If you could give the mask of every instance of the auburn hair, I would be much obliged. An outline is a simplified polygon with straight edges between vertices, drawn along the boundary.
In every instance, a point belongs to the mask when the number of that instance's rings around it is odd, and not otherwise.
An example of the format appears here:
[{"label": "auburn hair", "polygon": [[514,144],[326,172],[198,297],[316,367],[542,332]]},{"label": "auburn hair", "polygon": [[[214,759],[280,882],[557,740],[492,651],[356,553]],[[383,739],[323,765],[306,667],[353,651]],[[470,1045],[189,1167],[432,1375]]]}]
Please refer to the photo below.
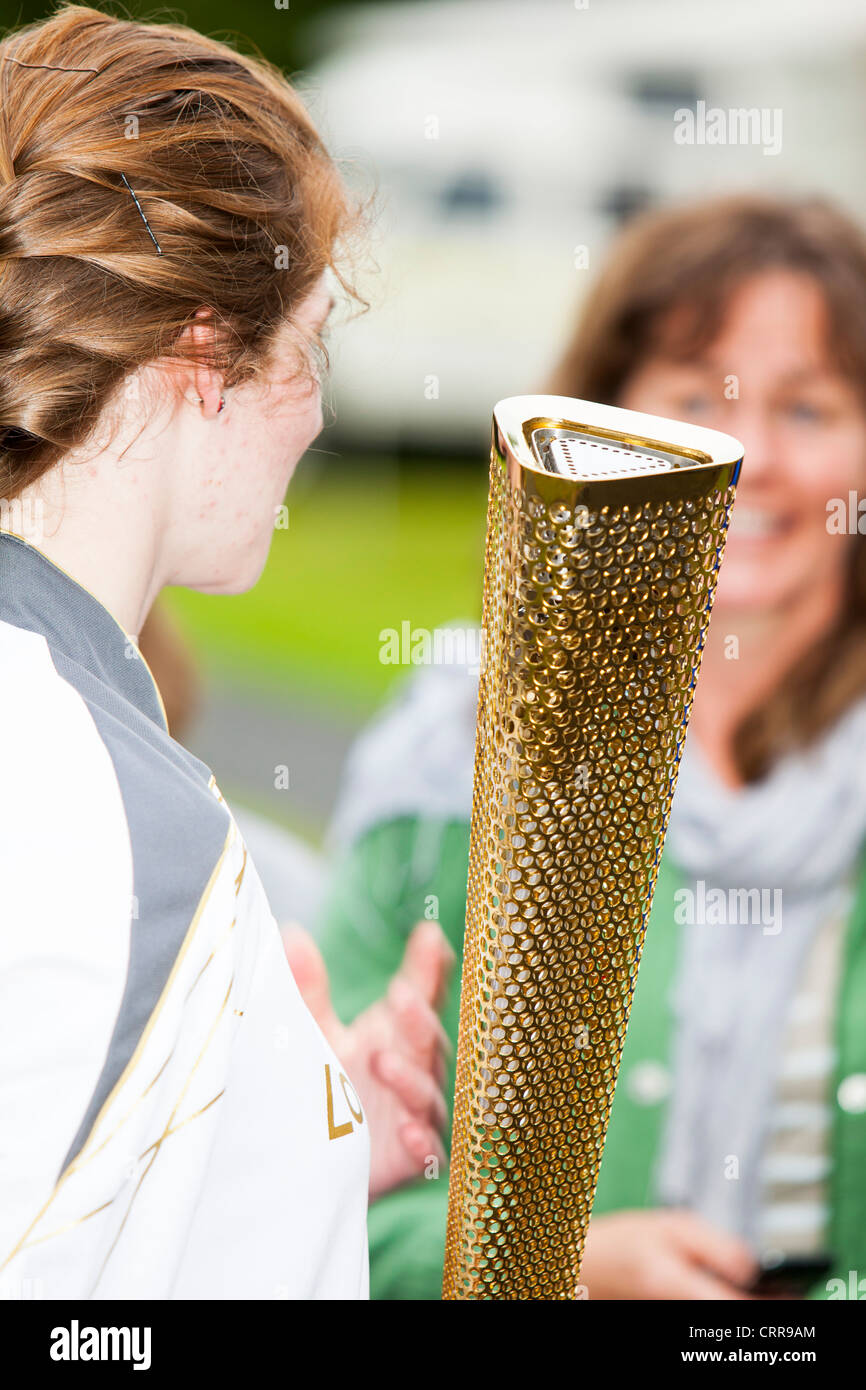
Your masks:
[{"label": "auburn hair", "polygon": [[[783,267],[809,275],[822,291],[827,315],[829,352],[837,368],[852,382],[866,407],[866,238],[860,228],[835,207],[823,201],[741,195],[648,213],[635,220],[621,236],[586,302],[573,337],[547,385],[552,392],[616,405],[633,373],[660,347],[667,355],[686,357],[710,343],[721,327],[733,293],[747,279],[766,269]],[[735,736],[735,754],[743,780],[757,781],[785,751],[810,744],[866,692],[866,537],[852,538],[844,601],[837,622],[790,670],[772,697],[743,721]]]},{"label": "auburn hair", "polygon": [[[224,373],[227,386],[253,378],[267,360],[274,337],[330,265],[345,289],[352,291],[337,263],[337,250],[357,218],[340,177],[296,92],[276,68],[176,24],[133,23],[80,5],[64,5],[52,18],[14,32],[0,41],[0,499],[12,498],[88,437],[120,381],[147,362],[194,354],[179,338],[201,308],[212,311],[216,343],[198,354]],[[323,345],[298,329],[298,370]]]}]

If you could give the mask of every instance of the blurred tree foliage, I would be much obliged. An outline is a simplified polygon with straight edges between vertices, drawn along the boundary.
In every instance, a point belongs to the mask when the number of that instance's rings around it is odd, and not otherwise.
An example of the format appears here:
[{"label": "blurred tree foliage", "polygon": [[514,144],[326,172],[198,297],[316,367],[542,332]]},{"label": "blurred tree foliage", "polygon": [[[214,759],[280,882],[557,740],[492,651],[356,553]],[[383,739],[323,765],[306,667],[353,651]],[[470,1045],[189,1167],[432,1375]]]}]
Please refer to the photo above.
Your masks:
[{"label": "blurred tree foliage", "polygon": [[[319,56],[319,42],[314,23],[331,12],[356,7],[345,0],[287,0],[244,0],[187,0],[181,5],[159,4],[157,0],[127,0],[123,4],[108,0],[90,0],[92,7],[122,17],[184,23],[208,35],[228,41],[247,52],[258,50],[288,73],[298,71]],[[0,27],[4,30],[47,17],[59,6],[50,0],[0,0]]]}]

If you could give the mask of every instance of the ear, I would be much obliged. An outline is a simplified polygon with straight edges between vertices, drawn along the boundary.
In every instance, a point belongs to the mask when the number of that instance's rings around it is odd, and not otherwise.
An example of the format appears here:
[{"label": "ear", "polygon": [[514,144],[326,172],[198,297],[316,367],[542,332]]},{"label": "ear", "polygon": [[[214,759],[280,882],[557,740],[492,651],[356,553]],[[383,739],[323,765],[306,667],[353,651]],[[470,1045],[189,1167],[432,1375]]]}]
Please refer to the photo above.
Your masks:
[{"label": "ear", "polygon": [[[224,388],[223,373],[205,365],[200,361],[196,361],[193,367],[193,381],[196,397],[200,400],[203,417],[208,420],[215,419],[220,411]],[[197,311],[195,320],[187,331],[197,358],[213,357],[216,343],[216,334],[212,312],[208,309],[202,308]]]}]

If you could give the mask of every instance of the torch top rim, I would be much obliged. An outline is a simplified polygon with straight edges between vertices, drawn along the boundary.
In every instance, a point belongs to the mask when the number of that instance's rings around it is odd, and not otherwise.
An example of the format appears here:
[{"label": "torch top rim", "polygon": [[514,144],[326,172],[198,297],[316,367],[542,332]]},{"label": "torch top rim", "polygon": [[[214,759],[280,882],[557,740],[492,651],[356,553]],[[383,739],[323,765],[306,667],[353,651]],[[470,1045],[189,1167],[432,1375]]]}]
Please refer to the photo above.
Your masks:
[{"label": "torch top rim", "polygon": [[[591,443],[609,451],[609,462],[615,465],[614,455],[626,462],[621,477],[655,473],[661,468],[676,472],[741,464],[744,446],[732,436],[698,425],[570,397],[542,394],[505,397],[493,407],[494,428],[501,430],[518,462],[537,472],[550,474],[559,471],[550,461],[550,441]],[[589,483],[600,475],[592,469],[579,479]]]}]

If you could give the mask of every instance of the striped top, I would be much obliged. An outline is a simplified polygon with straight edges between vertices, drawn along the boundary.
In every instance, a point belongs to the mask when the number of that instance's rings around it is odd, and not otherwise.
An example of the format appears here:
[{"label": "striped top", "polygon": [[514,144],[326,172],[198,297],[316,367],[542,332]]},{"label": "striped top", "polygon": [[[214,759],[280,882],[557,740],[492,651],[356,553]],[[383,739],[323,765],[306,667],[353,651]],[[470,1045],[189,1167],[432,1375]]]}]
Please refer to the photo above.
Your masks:
[{"label": "striped top", "polygon": [[762,1166],[763,1191],[758,1232],[760,1249],[792,1257],[823,1253],[828,1249],[829,1183],[831,1168],[832,1082],[836,1062],[834,1018],[846,923],[844,912],[829,918],[815,936],[790,1007]]}]

